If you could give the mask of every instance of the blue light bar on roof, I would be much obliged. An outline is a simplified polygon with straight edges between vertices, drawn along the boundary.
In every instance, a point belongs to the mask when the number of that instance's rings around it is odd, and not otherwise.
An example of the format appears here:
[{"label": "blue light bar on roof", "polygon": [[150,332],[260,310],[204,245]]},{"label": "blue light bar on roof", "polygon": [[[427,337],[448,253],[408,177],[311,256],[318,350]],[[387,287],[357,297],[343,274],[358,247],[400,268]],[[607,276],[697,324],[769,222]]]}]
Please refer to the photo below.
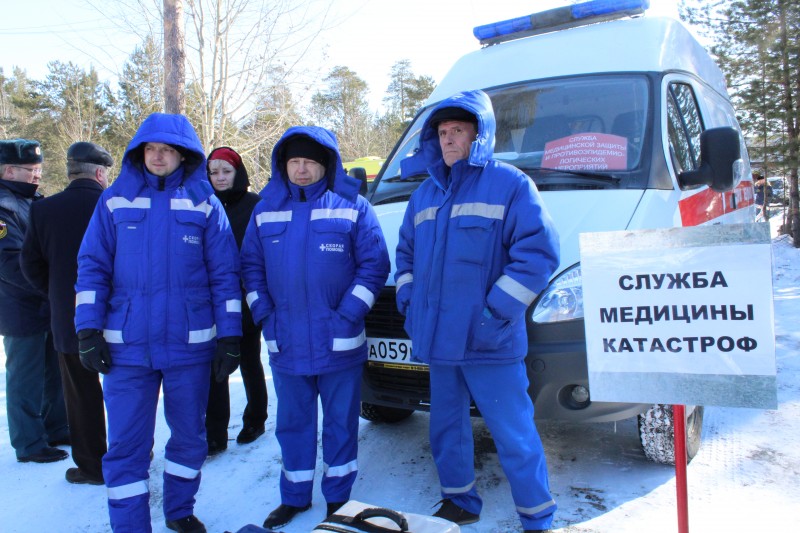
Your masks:
[{"label": "blue light bar on roof", "polygon": [[529,15],[476,27],[472,30],[474,35],[483,44],[493,44],[504,41],[537,34],[613,19],[642,14],[650,6],[650,0],[593,0],[583,3],[556,8]]}]

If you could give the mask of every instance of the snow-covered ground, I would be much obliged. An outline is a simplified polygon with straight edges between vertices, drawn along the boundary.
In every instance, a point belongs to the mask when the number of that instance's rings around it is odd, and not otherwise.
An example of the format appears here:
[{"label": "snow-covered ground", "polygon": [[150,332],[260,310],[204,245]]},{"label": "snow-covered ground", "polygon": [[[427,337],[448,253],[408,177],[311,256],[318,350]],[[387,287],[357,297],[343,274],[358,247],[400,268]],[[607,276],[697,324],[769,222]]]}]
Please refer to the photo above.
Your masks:
[{"label": "snow-covered ground", "polygon": [[[800,397],[800,252],[792,247],[789,237],[773,232],[775,326],[779,408],[775,411],[706,407],[702,448],[688,468],[689,527],[692,532],[753,532],[794,530],[800,507]],[[620,423],[581,425],[558,423],[538,423],[549,462],[551,488],[559,507],[554,526],[563,532],[677,532],[675,476],[673,468],[648,462],[640,450],[634,418]],[[9,442],[5,404],[5,370],[0,377],[0,531],[8,533],[70,532],[101,532],[109,530],[105,487],[69,485],[63,472],[74,464],[69,460],[45,465],[17,463]],[[228,451],[206,461],[195,511],[211,532],[235,531],[248,523],[260,525],[269,512],[280,503],[278,488],[281,455],[274,437],[275,395],[268,375],[270,401],[267,433],[251,445],[239,446],[233,441],[241,426],[244,392],[238,372],[231,377],[232,414]],[[422,514],[432,513],[439,498],[438,481],[427,438],[428,414],[418,413],[396,425],[377,425],[362,420],[360,430],[359,475],[351,497],[364,502]],[[481,419],[473,421],[477,444],[478,488],[485,501],[481,521],[461,529],[467,533],[502,533],[520,531],[509,490],[488,432]],[[163,450],[169,433],[160,415],[155,435],[155,456],[150,472],[152,526],[155,532],[166,532],[160,503]],[[317,485],[321,474],[319,461],[313,507],[281,530],[287,533],[309,532],[324,516],[325,503]],[[0,345],[0,363],[6,361]]]}]

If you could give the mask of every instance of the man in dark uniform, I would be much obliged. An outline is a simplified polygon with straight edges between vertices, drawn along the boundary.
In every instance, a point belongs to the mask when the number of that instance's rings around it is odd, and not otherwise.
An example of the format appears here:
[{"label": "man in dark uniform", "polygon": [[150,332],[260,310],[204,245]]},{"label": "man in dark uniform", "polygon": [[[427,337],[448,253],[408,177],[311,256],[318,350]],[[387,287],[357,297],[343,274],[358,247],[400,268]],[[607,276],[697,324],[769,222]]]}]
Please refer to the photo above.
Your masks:
[{"label": "man in dark uniform", "polygon": [[71,431],[72,456],[76,466],[66,471],[66,478],[69,483],[102,485],[103,481],[101,458],[107,452],[105,421],[102,391],[99,375],[84,368],[78,356],[78,341],[74,326],[75,304],[75,284],[77,277],[77,255],[84,234],[101,193],[107,187],[109,170],[114,160],[104,148],[89,142],[75,142],[67,151],[67,171],[70,182],[65,190],[32,205],[29,224],[22,247],[21,264],[23,274],[34,287],[48,296],[51,310],[51,326],[55,347],[58,353],[68,420]]},{"label": "man in dark uniform", "polygon": [[19,258],[24,235],[28,225],[31,204],[40,198],[37,182],[42,172],[42,152],[38,142],[22,139],[0,141],[0,303],[0,329],[6,354],[6,396],[8,423],[11,444],[15,450],[18,461],[44,463],[64,460],[68,454],[52,445],[68,442],[69,434],[57,357],[49,332],[50,323],[47,300],[32,287],[22,275]]}]

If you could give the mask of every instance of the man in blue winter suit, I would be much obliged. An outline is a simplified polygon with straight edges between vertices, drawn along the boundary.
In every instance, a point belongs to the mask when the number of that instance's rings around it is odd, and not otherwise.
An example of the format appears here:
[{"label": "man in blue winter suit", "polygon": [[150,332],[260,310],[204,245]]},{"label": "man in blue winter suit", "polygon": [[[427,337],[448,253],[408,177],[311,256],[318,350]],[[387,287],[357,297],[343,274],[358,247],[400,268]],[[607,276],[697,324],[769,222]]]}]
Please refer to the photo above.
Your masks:
[{"label": "man in blue winter suit", "polygon": [[347,501],[357,474],[357,449],[361,375],[368,354],[363,320],[389,275],[390,265],[385,242],[372,207],[359,195],[360,181],[345,174],[334,135],[321,127],[290,127],[275,146],[272,155],[272,178],[263,191],[251,218],[242,247],[242,271],[249,305],[255,322],[262,325],[278,401],[276,436],[281,447],[283,467],[280,480],[281,504],[265,519],[264,528],[279,528],[310,507],[317,451],[318,397],[322,402],[323,494],[327,502],[326,517]]},{"label": "man in blue winter suit", "polygon": [[163,388],[164,414],[171,433],[165,451],[163,510],[167,528],[182,532],[206,532],[204,525],[192,514],[207,449],[204,422],[212,364],[218,376],[231,374],[238,363],[242,319],[237,247],[225,213],[206,177],[205,153],[193,128],[184,116],[154,113],[145,120],[126,149],[118,178],[101,196],[79,250],[75,321],[81,361],[88,369],[104,373],[103,388],[108,420],[108,452],[103,459],[103,475],[107,486],[111,528],[116,532],[151,532],[148,480],[149,457],[152,450],[159,390]]},{"label": "man in blue winter suit", "polygon": [[463,525],[478,521],[482,504],[475,485],[473,438],[469,410],[472,397],[493,436],[525,533],[548,530],[557,506],[550,494],[544,450],[535,426],[524,361],[527,348],[525,313],[559,263],[559,240],[533,182],[520,170],[491,158],[495,143],[495,119],[489,97],[481,91],[468,91],[444,100],[433,111],[421,129],[419,151],[403,164],[427,169],[430,177],[412,194],[400,231],[397,253],[396,291],[398,308],[406,317],[405,327],[413,342],[414,357],[429,364],[431,397],[430,436],[432,452],[439,474],[443,501],[435,515]]}]

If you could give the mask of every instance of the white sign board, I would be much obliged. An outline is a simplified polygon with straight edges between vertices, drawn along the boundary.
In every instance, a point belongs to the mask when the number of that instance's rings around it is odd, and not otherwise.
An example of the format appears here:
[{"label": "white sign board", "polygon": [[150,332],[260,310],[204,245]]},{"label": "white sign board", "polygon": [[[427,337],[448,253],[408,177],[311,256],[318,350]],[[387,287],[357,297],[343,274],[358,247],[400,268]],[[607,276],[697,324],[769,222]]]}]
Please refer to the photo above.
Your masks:
[{"label": "white sign board", "polygon": [[724,406],[775,409],[777,405],[771,248],[768,224],[744,224],[580,234],[580,246],[590,392],[594,401]]}]

